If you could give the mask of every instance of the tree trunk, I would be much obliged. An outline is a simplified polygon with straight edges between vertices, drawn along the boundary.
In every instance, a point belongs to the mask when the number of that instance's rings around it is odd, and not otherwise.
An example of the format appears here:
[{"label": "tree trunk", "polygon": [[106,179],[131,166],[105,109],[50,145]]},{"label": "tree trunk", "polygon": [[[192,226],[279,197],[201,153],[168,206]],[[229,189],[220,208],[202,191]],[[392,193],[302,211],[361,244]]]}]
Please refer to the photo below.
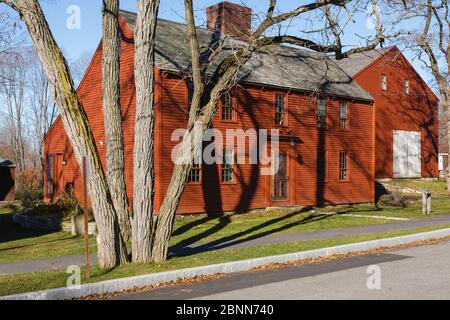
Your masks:
[{"label": "tree trunk", "polygon": [[[252,50],[244,49],[236,55],[232,55],[224,61],[224,65],[223,74],[217,75],[218,80],[211,91],[208,102],[204,107],[201,114],[197,117],[194,124],[188,128],[188,133],[183,138],[178,155],[178,159],[187,155],[190,161],[182,164],[175,164],[170,183],[163,202],[160,209],[155,232],[155,239],[152,252],[153,260],[157,262],[166,260],[169,246],[169,242],[173,227],[177,208],[184,190],[189,172],[192,167],[192,162],[194,155],[202,145],[204,131],[209,128],[216,112],[217,103],[222,93],[228,89],[234,77],[239,70],[240,66],[244,65],[252,55]],[[193,103],[190,110],[191,110],[196,107]]]},{"label": "tree trunk", "polygon": [[17,11],[26,25],[43,66],[54,96],[54,100],[58,106],[65,130],[70,141],[77,161],[81,167],[83,156],[87,157],[88,171],[88,187],[91,197],[91,202],[98,230],[97,240],[99,264],[103,267],[112,267],[126,261],[126,247],[120,233],[117,215],[110,200],[110,196],[106,180],[95,144],[93,135],[85,113],[77,96],[67,63],[61,51],[55,42],[41,8],[37,0],[18,0],[13,3],[5,2]]},{"label": "tree trunk", "polygon": [[[179,163],[175,164],[170,183],[163,202],[160,209],[155,232],[155,239],[152,252],[153,260],[158,262],[163,261],[167,258],[170,237],[172,232],[177,208],[181,199],[193,161],[194,155],[202,147],[203,133],[210,127],[217,108],[216,107],[221,94],[232,86],[232,82],[239,70],[250,58],[257,47],[255,37],[251,42],[247,48],[239,49],[236,53],[229,56],[223,61],[212,78],[210,88],[205,90],[201,77],[200,68],[200,49],[196,33],[193,11],[192,0],[185,0],[185,7],[188,35],[190,43],[192,62],[192,72],[194,83],[194,93],[189,113],[188,132],[183,138],[180,149],[178,153],[178,159],[185,158],[189,159],[183,163]],[[202,108],[201,101],[207,101],[206,105]]]},{"label": "tree trunk", "polygon": [[[441,93],[441,102],[444,113],[446,118],[447,130],[446,135],[447,133],[447,143],[450,151],[450,107],[448,98],[445,94]],[[448,160],[447,161],[447,167],[446,169],[447,173],[446,178],[447,192],[450,192],[450,166]],[[450,157],[448,156],[447,156],[449,160]]]},{"label": "tree trunk", "polygon": [[134,262],[151,262],[154,184],[154,87],[154,43],[159,5],[159,0],[139,0],[135,34],[135,65],[134,69],[136,89],[136,106],[134,136],[133,210],[132,233],[132,258]]},{"label": "tree trunk", "polygon": [[131,227],[129,214],[124,171],[125,167],[122,122],[120,103],[120,46],[118,17],[119,5],[119,0],[103,0],[102,19],[103,38],[102,45],[102,95],[105,131],[106,137],[106,175],[111,195],[112,201],[118,217],[121,233],[125,241],[128,240],[131,234]]}]

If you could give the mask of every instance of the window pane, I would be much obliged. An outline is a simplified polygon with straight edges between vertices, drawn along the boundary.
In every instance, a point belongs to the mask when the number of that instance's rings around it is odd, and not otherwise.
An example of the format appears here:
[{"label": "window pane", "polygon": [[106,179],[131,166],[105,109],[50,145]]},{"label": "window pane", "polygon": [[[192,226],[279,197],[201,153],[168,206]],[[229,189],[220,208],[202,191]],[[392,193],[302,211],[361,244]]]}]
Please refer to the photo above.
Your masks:
[{"label": "window pane", "polygon": [[189,110],[192,102],[194,91],[194,84],[190,81],[187,82],[188,99],[188,108]]},{"label": "window pane", "polygon": [[339,112],[340,120],[340,130],[345,130],[347,126],[347,103],[345,102],[340,102],[340,108]]},{"label": "window pane", "polygon": [[326,100],[322,99],[318,99],[317,102],[317,112],[316,110],[317,116],[317,124],[319,128],[324,128],[326,124]]},{"label": "window pane", "polygon": [[201,166],[200,161],[198,161],[197,157],[194,157],[193,163],[192,167],[188,176],[188,182],[197,182],[197,183],[201,181]]},{"label": "window pane", "polygon": [[383,90],[387,90],[387,79],[386,75],[382,75],[381,78],[381,85]]},{"label": "window pane", "polygon": [[231,149],[225,149],[223,154],[222,175],[222,181],[225,182],[229,182],[233,181],[233,175],[234,155],[234,149],[229,148]]},{"label": "window pane", "polygon": [[339,180],[342,181],[347,181],[348,179],[348,154],[345,152],[340,152],[339,157]]},{"label": "window pane", "polygon": [[222,120],[233,120],[233,115],[234,111],[233,102],[232,96],[230,92],[226,92],[222,97],[221,99],[222,105]]},{"label": "window pane", "polygon": [[283,94],[276,94],[275,114],[275,124],[280,125],[282,125],[284,121],[284,107],[285,107],[284,103],[285,95]]}]

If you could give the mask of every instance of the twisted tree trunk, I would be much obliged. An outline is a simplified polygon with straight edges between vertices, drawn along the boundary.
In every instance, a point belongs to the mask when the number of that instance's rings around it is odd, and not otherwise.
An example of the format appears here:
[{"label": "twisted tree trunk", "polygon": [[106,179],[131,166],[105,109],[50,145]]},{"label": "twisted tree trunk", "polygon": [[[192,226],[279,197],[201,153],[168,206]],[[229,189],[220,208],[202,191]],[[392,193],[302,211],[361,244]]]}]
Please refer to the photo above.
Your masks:
[{"label": "twisted tree trunk", "polygon": [[151,261],[154,184],[154,169],[153,165],[154,153],[154,43],[159,0],[139,0],[135,34],[135,65],[134,69],[136,88],[136,106],[134,136],[133,212],[132,229],[132,258],[134,262],[147,262]]},{"label": "twisted tree trunk", "polygon": [[102,19],[103,38],[102,43],[102,96],[105,132],[106,138],[106,175],[111,195],[112,201],[118,217],[121,233],[124,240],[128,240],[131,234],[131,227],[128,210],[128,201],[127,197],[124,171],[125,167],[122,122],[120,103],[120,45],[121,45],[118,20],[119,0],[103,0]]},{"label": "twisted tree trunk", "polygon": [[77,96],[67,63],[61,51],[55,42],[39,3],[37,0],[0,0],[18,12],[29,32],[38,55],[42,63],[56,102],[58,106],[65,130],[73,148],[77,161],[81,167],[83,156],[87,157],[88,170],[88,186],[91,197],[91,202],[98,230],[97,243],[99,263],[102,267],[113,267],[127,260],[125,244],[120,234],[120,230],[116,213],[110,199],[110,194],[97,150],[94,142],[94,138],[85,113]]}]

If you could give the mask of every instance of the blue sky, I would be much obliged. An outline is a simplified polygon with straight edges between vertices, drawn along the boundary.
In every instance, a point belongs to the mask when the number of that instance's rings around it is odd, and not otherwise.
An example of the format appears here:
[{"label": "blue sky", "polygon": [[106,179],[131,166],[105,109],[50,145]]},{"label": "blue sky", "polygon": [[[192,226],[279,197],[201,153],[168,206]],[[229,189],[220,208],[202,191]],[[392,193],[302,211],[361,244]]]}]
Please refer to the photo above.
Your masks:
[{"label": "blue sky", "polygon": [[[52,31],[58,43],[63,49],[69,60],[75,60],[81,55],[86,52],[92,53],[96,48],[101,38],[101,0],[42,0],[42,5]],[[365,36],[372,31],[366,26],[367,16],[360,13],[348,27],[343,42],[352,44],[361,43],[361,36]],[[162,0],[161,3],[159,17],[176,21],[183,22],[184,8],[183,0]],[[68,29],[66,23],[69,16],[67,9],[73,5],[79,6],[81,12],[80,29]],[[195,0],[196,20],[198,24],[205,24],[205,7],[216,3],[220,0]],[[230,2],[239,3],[243,2],[250,7],[257,13],[266,11],[268,1],[256,0],[229,0]],[[277,9],[283,11],[295,8],[300,4],[309,2],[311,1],[287,0],[279,0]],[[136,0],[121,0],[120,5],[122,9],[136,12]],[[304,22],[300,17],[290,28],[290,33],[297,33],[296,29],[300,31]],[[420,62],[412,61],[418,71],[424,79],[429,79],[429,75],[424,71]],[[406,54],[410,61],[411,57]]]}]

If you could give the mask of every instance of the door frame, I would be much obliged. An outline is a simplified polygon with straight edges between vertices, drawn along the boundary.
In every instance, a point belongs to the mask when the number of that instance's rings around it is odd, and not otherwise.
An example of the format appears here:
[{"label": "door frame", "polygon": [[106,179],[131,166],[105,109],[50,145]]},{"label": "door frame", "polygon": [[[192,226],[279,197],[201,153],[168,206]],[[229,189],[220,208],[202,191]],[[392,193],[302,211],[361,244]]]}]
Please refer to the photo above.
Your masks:
[{"label": "door frame", "polygon": [[287,187],[286,185],[287,193],[287,199],[274,199],[274,183],[275,175],[270,176],[270,181],[268,191],[269,206],[284,206],[295,205],[296,199],[296,191],[295,187],[296,183],[296,176],[295,172],[296,168],[296,152],[294,147],[293,149],[290,145],[280,141],[278,153],[286,153],[286,157]]}]

